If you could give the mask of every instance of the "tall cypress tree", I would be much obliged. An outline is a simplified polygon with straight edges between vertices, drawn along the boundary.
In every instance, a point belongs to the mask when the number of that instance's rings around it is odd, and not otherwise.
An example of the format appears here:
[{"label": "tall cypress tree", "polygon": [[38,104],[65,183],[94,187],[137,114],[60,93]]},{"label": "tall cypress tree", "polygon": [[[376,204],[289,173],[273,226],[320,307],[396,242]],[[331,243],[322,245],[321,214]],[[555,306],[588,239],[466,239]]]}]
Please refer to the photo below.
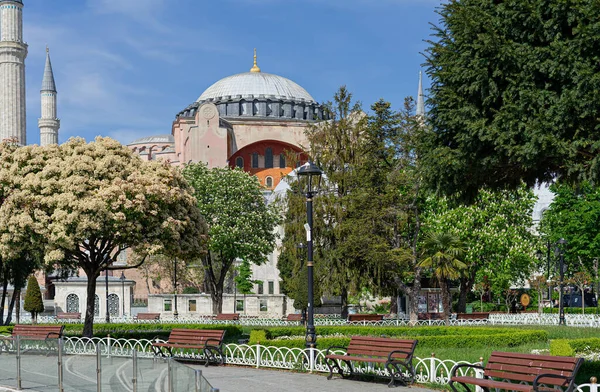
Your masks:
[{"label": "tall cypress tree", "polygon": [[24,310],[31,312],[33,322],[36,323],[38,314],[44,311],[44,306],[40,288],[37,280],[35,276],[31,275],[28,280],[25,298],[24,305]]}]

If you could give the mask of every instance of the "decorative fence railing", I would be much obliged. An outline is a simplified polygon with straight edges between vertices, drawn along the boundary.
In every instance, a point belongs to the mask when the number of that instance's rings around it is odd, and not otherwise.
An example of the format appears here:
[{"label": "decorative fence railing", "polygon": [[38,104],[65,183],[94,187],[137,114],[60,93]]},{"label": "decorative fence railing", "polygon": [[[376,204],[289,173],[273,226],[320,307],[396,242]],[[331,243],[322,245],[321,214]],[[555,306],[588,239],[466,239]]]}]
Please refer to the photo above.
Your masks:
[{"label": "decorative fence railing", "polygon": [[[225,363],[241,366],[249,366],[257,368],[269,368],[315,372],[325,372],[329,371],[324,359],[326,350],[292,348],[231,343],[224,346]],[[65,337],[62,345],[65,355],[82,355],[91,356],[100,355],[108,357],[131,357],[134,352],[137,358],[151,358],[156,357],[151,347],[153,342],[163,342],[162,340],[134,339],[97,338]],[[464,361],[442,360],[432,355],[431,357],[423,358],[415,357],[413,363],[416,373],[416,382],[421,383],[447,384],[454,365],[470,362]],[[384,376],[386,372],[385,368],[377,366],[358,366],[354,368],[354,373],[372,374]],[[600,392],[594,376],[589,383],[578,385],[578,392]],[[192,352],[183,351],[176,354],[187,359],[202,359],[202,355]],[[481,373],[462,368],[466,370],[459,369],[459,375],[468,374],[480,377]],[[481,365],[482,361],[475,364]]]},{"label": "decorative fence railing", "polygon": [[[209,316],[185,317],[163,317],[159,320],[135,320],[130,316],[112,317],[110,322],[117,323],[169,323],[192,324],[234,324],[246,326],[292,326],[299,325],[299,321],[288,321],[277,318],[264,318],[242,317],[238,321],[216,320]],[[455,326],[486,325],[558,325],[558,314],[523,313],[515,314],[491,313],[487,319],[449,320],[450,325]],[[341,317],[315,318],[315,326],[322,326],[365,325],[372,326],[426,326],[445,325],[444,320],[425,320],[411,321],[407,319],[386,319],[378,321],[359,321],[349,322]],[[567,326],[588,327],[600,327],[600,315],[590,314],[567,314],[565,317]],[[57,319],[53,316],[38,316],[38,323],[81,323],[81,320],[73,320]],[[18,323],[30,323],[32,319],[22,317]],[[95,323],[102,323],[106,320],[102,317],[95,319]]]}]

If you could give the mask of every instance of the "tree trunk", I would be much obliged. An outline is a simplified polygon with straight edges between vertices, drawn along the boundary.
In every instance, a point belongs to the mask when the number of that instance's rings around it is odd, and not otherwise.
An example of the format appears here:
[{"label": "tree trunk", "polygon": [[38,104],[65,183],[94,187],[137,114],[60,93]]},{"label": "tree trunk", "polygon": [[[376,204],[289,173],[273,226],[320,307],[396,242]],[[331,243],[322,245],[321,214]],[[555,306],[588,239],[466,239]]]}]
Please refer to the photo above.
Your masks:
[{"label": "tree trunk", "polygon": [[84,325],[83,332],[82,336],[90,338],[93,336],[93,329],[95,308],[95,304],[96,284],[99,274],[95,275],[85,271],[88,279],[87,286],[87,293],[86,308]]},{"label": "tree trunk", "polygon": [[446,279],[439,279],[439,283],[441,292],[443,308],[443,318],[446,326],[450,325],[449,317],[451,304],[450,299],[449,290]]},{"label": "tree trunk", "polygon": [[412,322],[418,322],[418,301],[421,288],[420,273],[420,269],[415,275],[415,279],[413,285],[411,289],[405,292],[407,296],[407,300],[410,302],[408,307],[410,320]]},{"label": "tree trunk", "polygon": [[223,292],[222,285],[219,291],[219,289],[211,290],[212,310],[214,315],[216,315],[223,312],[222,311]]},{"label": "tree trunk", "polygon": [[[12,295],[7,314],[6,323],[6,325],[10,324],[12,320],[12,311],[13,313],[16,298],[19,294],[20,291],[15,288],[13,291],[13,295]],[[32,322],[35,323],[35,321],[32,316]]]},{"label": "tree trunk", "polygon": [[348,292],[346,288],[344,286],[341,291],[341,318],[343,319],[347,319],[348,317]]},{"label": "tree trunk", "polygon": [[8,283],[8,277],[6,273],[6,271],[3,277],[3,289],[2,298],[0,302],[0,324],[6,325],[10,324],[8,322],[4,322],[4,310],[5,306],[6,298]]}]

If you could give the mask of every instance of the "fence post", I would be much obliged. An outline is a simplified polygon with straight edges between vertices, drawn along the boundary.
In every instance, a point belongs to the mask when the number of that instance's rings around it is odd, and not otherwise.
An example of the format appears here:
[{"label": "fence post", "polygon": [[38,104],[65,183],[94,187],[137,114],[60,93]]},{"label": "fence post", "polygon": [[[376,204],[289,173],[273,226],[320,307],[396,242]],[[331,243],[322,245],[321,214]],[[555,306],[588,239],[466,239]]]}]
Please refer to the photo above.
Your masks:
[{"label": "fence post", "polygon": [[195,392],[205,392],[201,390],[202,372],[202,370],[197,369],[193,372],[195,372]]},{"label": "fence post", "polygon": [[110,334],[107,334],[107,358],[110,358],[111,354],[111,338]]},{"label": "fence post", "polygon": [[598,392],[598,388],[597,379],[596,377],[591,377],[590,380],[590,392]]},{"label": "fence post", "polygon": [[101,392],[102,391],[101,382],[101,350],[100,341],[96,346],[96,358],[97,386],[97,392]]},{"label": "fence post", "polygon": [[17,348],[16,352],[17,370],[17,389],[19,390],[23,389],[21,387],[21,349],[20,345],[21,343],[20,339],[21,340],[19,335],[15,336]]},{"label": "fence post", "polygon": [[132,363],[133,371],[132,386],[133,392],[137,392],[137,369],[138,361],[137,354],[137,350],[134,349],[132,353]]},{"label": "fence post", "polygon": [[[475,369],[475,377],[478,378],[484,378],[484,371],[481,369]],[[476,386],[476,392],[484,392],[483,388]],[[478,364],[482,366],[483,366],[483,361],[484,361],[483,357],[480,357],[479,362]]]},{"label": "fence post", "polygon": [[63,392],[63,353],[64,345],[63,338],[61,335],[58,339],[58,384],[59,392]]},{"label": "fence post", "polygon": [[431,354],[429,370],[429,382],[435,382],[436,376],[435,358],[435,354],[433,351]]},{"label": "fence post", "polygon": [[312,373],[314,369],[315,355],[315,351],[314,353],[315,347],[314,349],[314,344],[311,344],[309,351],[310,358],[309,359],[309,372]]},{"label": "fence post", "polygon": [[168,381],[168,392],[173,392],[173,368],[172,363],[173,359],[174,358],[170,357],[168,359],[167,365],[168,363],[168,371],[167,375]]},{"label": "fence post", "polygon": [[256,350],[256,368],[259,368],[260,364],[260,356],[261,354],[260,343],[261,342],[257,341]]}]

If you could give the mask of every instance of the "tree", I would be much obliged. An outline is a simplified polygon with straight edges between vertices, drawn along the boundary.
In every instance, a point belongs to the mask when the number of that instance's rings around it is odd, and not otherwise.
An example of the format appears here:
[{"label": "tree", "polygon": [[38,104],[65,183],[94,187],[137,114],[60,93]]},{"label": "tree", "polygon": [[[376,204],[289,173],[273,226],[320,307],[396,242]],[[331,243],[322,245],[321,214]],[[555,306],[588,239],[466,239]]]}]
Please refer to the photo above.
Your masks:
[{"label": "tree", "polygon": [[529,280],[531,287],[536,291],[538,300],[538,313],[542,315],[543,309],[543,296],[548,287],[548,281],[544,275],[537,275]]},{"label": "tree", "polygon": [[537,239],[530,229],[533,225],[532,214],[535,201],[535,194],[524,185],[514,190],[495,191],[482,189],[471,203],[457,203],[445,197],[429,196],[423,219],[424,232],[443,232],[450,233],[460,238],[466,251],[461,260],[468,266],[460,278],[460,291],[458,305],[458,312],[465,312],[468,293],[472,290],[474,284],[485,279],[494,294],[500,296],[511,283],[523,282],[529,277],[536,260],[531,255],[536,246]]},{"label": "tree", "polygon": [[582,303],[581,302],[582,310],[582,314],[585,314],[585,288],[591,283],[593,279],[590,273],[584,270],[574,273],[566,282],[571,283],[577,287],[581,293],[581,297]]},{"label": "tree", "polygon": [[[179,172],[166,163],[145,162],[115,140],[100,137],[90,144],[77,137],[63,144],[44,147],[30,146],[19,148],[16,152],[18,158],[25,156],[41,167],[40,171],[32,171],[24,177],[19,189],[13,192],[0,211],[0,227],[27,228],[23,235],[34,235],[45,247],[45,261],[47,265],[75,266],[82,269],[87,277],[87,302],[83,336],[92,337],[96,281],[102,271],[118,269],[134,268],[142,263],[148,255],[161,253],[184,259],[196,258],[202,247],[202,235],[205,231],[205,226],[189,187]],[[125,267],[112,267],[113,262],[124,249],[131,249],[139,261],[133,265]],[[3,255],[10,256],[15,252],[22,253],[19,248],[4,246],[0,248]],[[24,160],[16,160],[15,167]]]},{"label": "tree", "polygon": [[427,135],[428,148],[422,157],[426,170],[425,177],[432,185],[450,194],[459,194],[470,199],[483,187],[500,188],[519,187],[522,181],[531,186],[537,182],[550,181],[557,177],[569,182],[578,182],[583,179],[597,181],[600,167],[600,134],[596,131],[600,125],[600,81],[597,53],[599,49],[600,32],[597,28],[598,4],[588,0],[559,1],[553,0],[508,1],[457,0],[443,3],[437,11],[441,18],[440,27],[434,27],[434,40],[430,41],[426,54],[427,72],[432,82],[428,100],[430,121],[434,130]]},{"label": "tree", "polygon": [[250,262],[247,260],[242,260],[242,262],[238,268],[238,272],[234,278],[236,285],[236,290],[244,295],[253,293],[254,284],[263,283],[260,281],[251,279],[252,273]]},{"label": "tree", "polygon": [[464,250],[460,241],[457,237],[447,233],[437,233],[433,232],[428,234],[423,243],[424,252],[428,256],[419,262],[419,267],[431,269],[432,273],[438,281],[440,288],[443,306],[443,315],[446,325],[449,325],[449,318],[451,303],[448,281],[457,279],[466,266],[459,258],[464,254]]},{"label": "tree", "polygon": [[44,306],[40,288],[37,279],[33,275],[28,278],[27,287],[24,303],[24,310],[32,313],[32,319],[33,323],[37,323],[37,315],[44,311]]},{"label": "tree", "polygon": [[209,168],[201,163],[191,163],[184,168],[183,174],[195,191],[197,204],[208,225],[207,252],[202,259],[212,299],[213,313],[221,313],[225,279],[235,260],[239,258],[259,265],[266,261],[268,254],[274,249],[276,237],[275,228],[281,219],[273,204],[267,205],[257,178],[239,169],[223,168]]},{"label": "tree", "polygon": [[594,264],[594,259],[600,256],[600,227],[597,223],[600,219],[600,188],[592,185],[588,182],[583,182],[576,186],[569,185],[562,183],[551,184],[550,189],[554,194],[554,198],[548,209],[544,213],[541,220],[539,229],[543,236],[551,243],[556,243],[560,238],[564,238],[567,242],[564,256],[566,265],[575,265],[577,260],[581,260],[583,266],[589,270],[593,270]]}]

